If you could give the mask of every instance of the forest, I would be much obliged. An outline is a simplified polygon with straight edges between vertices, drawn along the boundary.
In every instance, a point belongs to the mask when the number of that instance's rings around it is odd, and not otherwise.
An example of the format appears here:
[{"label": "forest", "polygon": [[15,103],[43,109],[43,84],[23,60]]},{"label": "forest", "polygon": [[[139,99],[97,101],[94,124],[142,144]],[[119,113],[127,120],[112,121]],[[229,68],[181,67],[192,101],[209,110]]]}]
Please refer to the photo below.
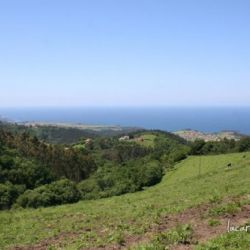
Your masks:
[{"label": "forest", "polygon": [[163,176],[173,169],[176,163],[184,159],[189,155],[207,155],[224,153],[243,152],[250,150],[250,137],[244,137],[238,141],[225,139],[217,142],[207,142],[200,140],[189,142],[171,133],[155,130],[144,130],[132,132],[125,134],[129,139],[121,141],[122,135],[92,135],[92,137],[82,137],[73,143],[67,143],[68,133],[64,143],[50,143],[40,139],[28,130],[24,131],[18,127],[14,128],[3,123],[0,127],[0,209],[5,209],[25,207],[31,207],[36,208],[76,202],[80,200],[104,198],[139,191],[160,182]]}]

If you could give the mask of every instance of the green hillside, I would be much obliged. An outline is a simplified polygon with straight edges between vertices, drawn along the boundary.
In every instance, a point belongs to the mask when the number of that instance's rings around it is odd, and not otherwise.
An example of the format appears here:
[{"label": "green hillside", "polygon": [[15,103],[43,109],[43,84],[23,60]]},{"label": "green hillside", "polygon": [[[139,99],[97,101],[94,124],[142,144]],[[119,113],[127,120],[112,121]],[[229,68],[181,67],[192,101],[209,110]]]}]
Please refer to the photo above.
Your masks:
[{"label": "green hillside", "polygon": [[0,127],[4,127],[15,133],[21,134],[25,132],[31,134],[29,135],[35,136],[40,140],[47,142],[45,143],[60,144],[70,144],[78,142],[81,138],[94,138],[104,136],[106,137],[119,136],[123,134],[130,133],[142,130],[142,129],[134,127],[107,126],[95,125],[88,125],[60,123],[41,123],[37,122],[33,123],[22,123],[18,124],[12,123],[5,123],[0,121]]},{"label": "green hillside", "polygon": [[[6,249],[18,246],[32,246],[38,249],[97,249],[106,246],[106,249],[118,249],[122,246],[126,248],[137,249],[164,249],[166,245],[175,246],[171,249],[177,249],[178,245],[182,245],[200,249],[245,249],[250,239],[250,235],[244,232],[227,234],[225,224],[228,218],[235,218],[246,210],[250,201],[250,181],[250,153],[237,153],[213,156],[192,156],[176,165],[175,169],[166,173],[161,183],[140,192],[109,198],[87,201],[81,201],[75,204],[47,208],[12,210],[0,212],[0,249]],[[179,214],[187,215],[190,208],[194,215],[199,204],[205,207],[202,211],[203,215],[196,224],[202,223],[208,228],[212,227],[215,232],[218,226],[218,234],[225,234],[219,238],[211,233],[211,239],[196,238],[195,223],[184,218],[181,226],[174,223],[173,217]],[[238,224],[246,223],[248,218],[239,218]],[[230,162],[231,167],[227,167]]]},{"label": "green hillside", "polygon": [[[83,138],[74,144],[49,144],[28,133],[15,133],[11,130],[5,127],[0,127],[0,210],[13,207],[34,208],[51,206],[78,202],[76,201],[111,197],[143,190],[146,187],[152,186],[160,182],[167,168],[173,167],[175,163],[182,159],[187,157],[190,148],[184,140],[172,134],[158,131],[140,132],[134,132],[131,136],[131,140],[127,140],[123,141],[119,136],[107,137]],[[137,143],[136,139],[142,136],[151,138],[151,145]]]}]

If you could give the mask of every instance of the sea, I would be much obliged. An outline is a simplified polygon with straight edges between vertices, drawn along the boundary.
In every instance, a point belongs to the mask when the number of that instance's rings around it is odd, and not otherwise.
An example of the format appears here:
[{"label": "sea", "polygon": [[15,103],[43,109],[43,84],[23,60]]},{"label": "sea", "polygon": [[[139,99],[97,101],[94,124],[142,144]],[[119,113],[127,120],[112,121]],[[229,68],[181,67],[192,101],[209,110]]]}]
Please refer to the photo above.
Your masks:
[{"label": "sea", "polygon": [[250,107],[82,107],[66,108],[44,107],[42,108],[0,108],[0,117],[15,122],[34,122],[65,123],[96,125],[114,125],[134,127],[139,127],[149,129],[158,129],[171,132],[184,129],[191,129],[206,132],[233,131],[250,135]]}]

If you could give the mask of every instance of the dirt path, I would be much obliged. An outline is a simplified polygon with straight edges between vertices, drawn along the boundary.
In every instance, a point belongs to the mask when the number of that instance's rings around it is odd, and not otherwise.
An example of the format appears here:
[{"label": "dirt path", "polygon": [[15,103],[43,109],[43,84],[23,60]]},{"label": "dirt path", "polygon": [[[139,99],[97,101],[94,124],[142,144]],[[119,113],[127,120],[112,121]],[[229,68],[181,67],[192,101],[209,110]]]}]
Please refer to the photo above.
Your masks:
[{"label": "dirt path", "polygon": [[[103,247],[87,248],[87,250],[115,250],[126,249],[129,247],[149,242],[156,234],[172,229],[181,224],[191,224],[193,231],[193,236],[194,242],[202,243],[219,235],[227,232],[228,219],[232,225],[238,226],[242,225],[250,220],[250,204],[242,206],[240,211],[230,214],[225,214],[221,216],[216,216],[215,218],[219,225],[210,226],[208,222],[208,217],[206,216],[212,207],[216,206],[216,204],[208,204],[203,204],[199,206],[192,208],[187,209],[182,212],[178,214],[170,215],[163,217],[159,220],[159,223],[151,226],[144,235],[140,236],[129,236],[125,237],[123,245],[111,245]],[[33,246],[23,247],[16,247],[11,250],[47,250],[51,245],[60,248],[60,242],[65,241],[65,237],[70,242],[84,233],[84,231],[75,233],[63,233],[55,237],[46,239],[37,244]],[[194,245],[190,244],[188,245],[181,244],[173,246],[172,250],[188,250],[193,249]],[[225,199],[222,204],[225,204],[234,201],[238,201],[243,199],[241,196],[241,198]],[[60,249],[64,249],[62,245]]]}]

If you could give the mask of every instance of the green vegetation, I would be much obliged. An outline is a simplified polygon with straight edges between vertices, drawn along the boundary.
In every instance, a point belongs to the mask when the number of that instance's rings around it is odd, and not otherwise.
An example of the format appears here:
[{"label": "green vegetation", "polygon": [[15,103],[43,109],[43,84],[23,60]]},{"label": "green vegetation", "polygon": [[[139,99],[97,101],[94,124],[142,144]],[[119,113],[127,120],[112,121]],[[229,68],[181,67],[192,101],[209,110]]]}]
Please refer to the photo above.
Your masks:
[{"label": "green vegetation", "polygon": [[33,207],[35,208],[40,207],[44,207],[54,205],[58,205],[68,203],[73,203],[78,201],[80,197],[80,194],[76,186],[76,184],[66,179],[61,179],[63,180],[56,181],[46,185],[41,186],[33,190],[28,190],[18,197],[16,204],[22,207]]},{"label": "green vegetation", "polygon": [[16,201],[17,197],[23,193],[27,189],[32,189],[50,182],[54,180],[55,178],[51,173],[49,169],[40,163],[36,161],[28,159],[22,156],[15,150],[4,147],[0,145],[0,209],[6,209],[10,208],[12,204]]},{"label": "green vegetation", "polygon": [[225,205],[216,206],[216,207],[210,209],[209,211],[209,215],[212,216],[216,216],[229,214],[233,214],[239,211],[240,211],[241,204],[239,202],[235,203],[237,202],[231,202],[233,203],[229,203]]},{"label": "green vegetation", "polygon": [[69,144],[76,143],[82,138],[110,137],[140,131],[141,129],[130,127],[123,127],[97,126],[76,125],[62,124],[51,124],[51,125],[44,123],[36,123],[20,124],[4,123],[0,121],[0,126],[5,128],[14,133],[20,134],[27,133],[32,136],[34,136],[43,141],[47,143],[56,144]]},{"label": "green vegetation", "polygon": [[140,136],[133,140],[135,141],[139,144],[146,147],[154,147],[155,143],[154,143],[157,136],[153,134],[149,134],[145,133],[146,134],[141,134]]},{"label": "green vegetation", "polygon": [[[160,226],[163,218],[172,214],[177,214],[187,208],[194,207],[202,203],[207,203],[209,208],[203,216],[206,220],[206,225],[214,228],[220,225],[220,217],[234,215],[241,212],[244,205],[250,201],[234,200],[226,203],[222,202],[225,197],[243,195],[249,193],[250,161],[250,141],[248,137],[235,141],[226,139],[219,142],[205,142],[200,140],[189,143],[177,136],[170,133],[159,131],[142,131],[132,132],[125,136],[95,136],[90,138],[82,137],[78,142],[71,144],[49,144],[40,140],[31,133],[23,132],[13,125],[11,128],[4,126],[0,128],[0,209],[5,211],[0,212],[0,245],[0,249],[20,245],[34,245],[44,239],[60,239],[51,242],[52,248],[75,249],[90,247],[121,245],[127,244],[128,238],[132,236],[141,238],[150,236],[145,244],[135,246],[139,249],[165,249],[166,245],[191,244],[197,243],[193,235],[193,228],[188,224],[184,223],[168,231],[149,230],[155,227]],[[197,247],[224,246],[223,238],[209,242],[210,245],[197,245]],[[69,205],[61,205],[68,203],[77,203]]]},{"label": "green vegetation", "polygon": [[236,250],[236,249],[240,250],[244,250],[249,249],[250,243],[250,233],[242,232],[232,232],[230,233],[224,234],[220,236],[215,239],[210,241],[205,244],[202,244],[196,247],[195,250]]},{"label": "green vegetation", "polygon": [[191,226],[187,224],[183,224],[185,225],[178,225],[175,229],[157,234],[151,242],[143,246],[143,245],[134,248],[133,250],[165,250],[167,246],[171,245],[184,244],[190,244],[192,241],[193,231]]},{"label": "green vegetation", "polygon": [[[37,138],[27,133],[12,133],[14,125],[11,130],[5,127],[0,130],[0,142],[2,149],[0,153],[0,166],[2,170],[0,174],[1,194],[1,209],[9,209],[12,205],[26,207],[38,207],[55,205],[76,202],[82,199],[94,199],[108,197],[142,190],[146,187],[152,186],[161,181],[163,175],[167,168],[172,167],[174,163],[186,157],[188,147],[185,141],[171,134],[158,131],[142,132],[135,132],[129,135],[134,139],[127,141],[120,141],[119,136],[111,137],[82,138],[78,143],[72,144],[49,144],[41,141]],[[61,200],[53,198],[58,195],[56,190],[50,187],[56,183],[60,183],[60,179],[66,179],[72,181],[78,192],[71,191],[76,196],[61,199]],[[144,144],[138,143],[136,138],[143,138],[151,141]],[[174,156],[181,151],[181,158]],[[186,151],[182,154],[184,147]]]},{"label": "green vegetation", "polygon": [[214,227],[215,226],[220,225],[220,221],[215,219],[209,219],[208,224],[209,226]]},{"label": "green vegetation", "polygon": [[227,139],[226,138],[220,141],[210,141],[206,142],[203,140],[196,140],[192,143],[190,143],[191,149],[190,154],[195,155],[201,155],[216,154],[220,154],[238,152],[244,152],[250,150],[250,137],[242,137],[240,140],[236,141],[232,139],[231,140]]},{"label": "green vegetation", "polygon": [[[77,249],[85,247],[93,247],[117,244],[121,244],[130,235],[144,235],[147,230],[153,225],[160,223],[161,219],[167,215],[180,212],[189,207],[193,207],[203,203],[211,203],[211,201],[218,200],[224,197],[241,195],[249,193],[250,163],[250,153],[239,153],[214,156],[192,156],[176,165],[174,169],[166,173],[161,183],[149,188],[142,192],[115,197],[95,200],[81,201],[75,204],[47,208],[3,211],[0,214],[0,222],[2,226],[0,229],[0,235],[1,239],[0,248],[4,249],[10,246],[35,244],[43,239],[47,239],[51,237],[59,237],[61,249]],[[174,229],[170,235],[175,235],[178,243],[184,239],[192,240],[191,230],[186,227],[181,230]],[[167,232],[162,234],[158,239],[159,243],[163,240],[171,238]],[[232,247],[236,244],[232,238],[229,249],[238,249]],[[52,246],[59,248],[59,242],[51,242]],[[227,168],[228,161],[234,166],[230,169]],[[215,244],[221,246],[225,243],[218,243],[219,239]],[[153,235],[152,240],[156,239],[158,235]],[[214,249],[227,249],[224,247]],[[153,248],[140,248],[143,249],[155,249]],[[238,240],[238,235],[234,240]]]},{"label": "green vegetation", "polygon": [[149,161],[149,160],[144,159],[142,160],[132,161],[118,167],[110,165],[105,166],[101,168],[93,175],[88,179],[83,181],[78,184],[78,188],[81,194],[81,199],[94,199],[107,197],[138,191],[143,189],[143,187],[151,186],[157,183],[161,180],[163,173],[163,169],[159,161],[153,160]]}]

